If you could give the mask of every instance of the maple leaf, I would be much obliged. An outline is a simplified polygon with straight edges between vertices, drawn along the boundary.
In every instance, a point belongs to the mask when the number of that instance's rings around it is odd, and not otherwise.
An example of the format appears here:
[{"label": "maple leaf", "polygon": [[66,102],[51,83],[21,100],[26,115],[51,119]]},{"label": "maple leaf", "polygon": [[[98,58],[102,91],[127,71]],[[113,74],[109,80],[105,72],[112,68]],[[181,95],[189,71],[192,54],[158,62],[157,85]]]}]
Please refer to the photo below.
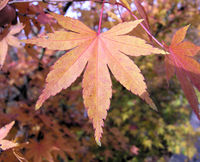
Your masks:
[{"label": "maple leaf", "polygon": [[8,140],[3,139],[7,136],[7,135],[13,126],[15,122],[14,121],[6,125],[0,129],[0,147],[1,149],[6,150],[17,146],[18,144]]},{"label": "maple leaf", "polygon": [[72,49],[60,58],[53,66],[53,68],[48,75],[46,81],[46,85],[36,104],[36,109],[40,108],[44,101],[50,97],[55,95],[63,89],[65,89],[69,87],[83,71],[86,65],[86,67],[83,78],[83,95],[84,103],[88,113],[89,118],[92,120],[95,131],[95,140],[100,146],[100,140],[102,133],[103,120],[105,119],[109,108],[112,91],[111,85],[112,85],[108,68],[108,66],[116,79],[125,87],[133,93],[140,96],[144,100],[153,108],[156,108],[147,91],[146,90],[147,88],[140,70],[126,55],[134,56],[149,55],[152,53],[160,53],[165,54],[165,51],[155,48],[150,45],[145,43],[145,41],[139,38],[124,34],[128,33],[139,24],[142,20],[120,23],[104,33],[98,34],[79,21],[71,18],[55,14],[52,14],[61,26],[67,30],[57,31],[38,38],[34,38],[29,40],[24,40],[25,43],[37,44],[39,46],[46,47],[53,50],[67,50]]},{"label": "maple leaf", "polygon": [[198,118],[200,119],[200,117],[198,105],[198,100],[194,90],[193,85],[200,91],[200,65],[196,60],[191,57],[194,56],[200,51],[200,47],[188,41],[183,41],[185,37],[187,31],[189,27],[189,25],[178,30],[174,35],[172,39],[171,45],[168,48],[166,45],[166,47],[170,54],[166,56],[165,57],[166,76],[168,81],[169,81],[172,76],[176,73],[176,75],[179,81],[180,81],[181,87],[187,99]]},{"label": "maple leaf", "polygon": [[34,140],[30,140],[30,142],[27,146],[26,149],[27,147],[26,157],[30,159],[33,159],[33,162],[39,162],[43,161],[44,158],[50,162],[53,162],[54,161],[51,153],[52,152],[56,150],[60,150],[57,147],[56,148],[52,142],[52,138],[49,136],[46,137],[42,140],[38,142]]},{"label": "maple leaf", "polygon": [[20,42],[14,35],[18,33],[22,30],[24,26],[22,24],[18,24],[14,26],[12,26],[8,29],[3,31],[3,32],[4,33],[0,34],[0,52],[1,50],[0,57],[0,67],[1,69],[3,65],[7,54],[8,49],[8,45],[12,46],[17,47],[19,48],[20,46]]}]

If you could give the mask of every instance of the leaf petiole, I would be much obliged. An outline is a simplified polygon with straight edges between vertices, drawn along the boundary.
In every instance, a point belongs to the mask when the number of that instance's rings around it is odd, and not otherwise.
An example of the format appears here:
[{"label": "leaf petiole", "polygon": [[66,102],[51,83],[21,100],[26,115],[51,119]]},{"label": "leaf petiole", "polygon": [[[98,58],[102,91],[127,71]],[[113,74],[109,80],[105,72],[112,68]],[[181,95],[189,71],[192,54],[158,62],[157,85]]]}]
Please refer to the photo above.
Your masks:
[{"label": "leaf petiole", "polygon": [[104,1],[106,0],[103,0],[102,4],[101,13],[99,21],[98,32],[98,36],[100,33],[102,21],[103,12],[104,6]]}]

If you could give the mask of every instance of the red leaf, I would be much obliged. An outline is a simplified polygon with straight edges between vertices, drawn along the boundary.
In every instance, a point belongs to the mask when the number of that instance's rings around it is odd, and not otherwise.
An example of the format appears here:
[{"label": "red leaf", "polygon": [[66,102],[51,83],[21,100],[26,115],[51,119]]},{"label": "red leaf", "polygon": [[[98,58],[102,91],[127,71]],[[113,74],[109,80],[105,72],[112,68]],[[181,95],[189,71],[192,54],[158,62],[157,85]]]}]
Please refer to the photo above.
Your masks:
[{"label": "red leaf", "polygon": [[174,73],[174,69],[176,69],[176,74],[181,84],[181,86],[188,101],[199,119],[200,119],[199,109],[198,104],[198,100],[194,90],[193,85],[200,91],[200,64],[190,56],[194,56],[200,51],[200,47],[195,45],[192,43],[187,41],[183,42],[182,42],[184,39],[189,26],[189,25],[185,27],[184,27],[177,31],[173,37],[171,45],[167,47],[170,54],[170,55],[166,56],[165,60],[167,79],[169,80]]}]

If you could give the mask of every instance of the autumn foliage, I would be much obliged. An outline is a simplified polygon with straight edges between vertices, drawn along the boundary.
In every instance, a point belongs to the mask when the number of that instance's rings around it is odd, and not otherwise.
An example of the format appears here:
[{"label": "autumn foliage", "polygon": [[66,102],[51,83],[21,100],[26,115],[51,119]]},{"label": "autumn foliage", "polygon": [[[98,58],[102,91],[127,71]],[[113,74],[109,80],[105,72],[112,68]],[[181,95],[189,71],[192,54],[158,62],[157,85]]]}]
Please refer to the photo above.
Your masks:
[{"label": "autumn foliage", "polygon": [[[199,27],[193,19],[188,18],[186,22],[184,15],[188,14],[185,10],[179,11],[178,6],[188,6],[187,10],[194,16],[198,15],[198,3],[158,0],[157,2],[136,0],[132,1],[121,0],[117,1],[98,1],[90,2],[92,10],[87,10],[75,7],[84,2],[68,2],[60,3],[52,2],[38,3],[10,1],[2,0],[0,4],[0,15],[13,14],[12,18],[8,22],[6,16],[0,20],[0,61],[1,71],[0,76],[1,84],[0,104],[2,109],[0,113],[1,122],[0,137],[1,150],[4,151],[0,157],[2,161],[32,161],[36,162],[45,161],[58,161],[67,160],[82,161],[137,160],[143,160],[150,155],[156,161],[160,158],[167,159],[171,153],[182,153],[190,158],[195,154],[195,140],[198,135],[192,128],[188,121],[190,110],[193,110],[198,119],[200,119],[198,93],[194,90],[200,91],[200,67],[198,54],[200,50],[199,42],[193,43],[185,39],[189,26]],[[74,12],[80,12],[81,16],[77,19],[64,15],[71,6]],[[178,97],[183,92],[191,108],[186,110],[187,101],[180,102]],[[187,139],[188,144],[184,144],[186,135],[192,139]],[[93,133],[96,142],[101,148],[97,146],[92,137]],[[11,11],[4,10],[7,7],[12,7]],[[176,78],[180,81],[180,89],[178,86]],[[150,152],[143,157],[142,152]],[[172,142],[175,137],[178,144]],[[8,139],[4,139],[10,132]],[[14,24],[17,18],[19,23]],[[163,15],[160,11],[166,11]],[[163,5],[164,1],[168,5]],[[124,91],[123,86],[128,91]],[[153,147],[155,151],[151,151]],[[90,122],[93,126],[93,131]]]}]

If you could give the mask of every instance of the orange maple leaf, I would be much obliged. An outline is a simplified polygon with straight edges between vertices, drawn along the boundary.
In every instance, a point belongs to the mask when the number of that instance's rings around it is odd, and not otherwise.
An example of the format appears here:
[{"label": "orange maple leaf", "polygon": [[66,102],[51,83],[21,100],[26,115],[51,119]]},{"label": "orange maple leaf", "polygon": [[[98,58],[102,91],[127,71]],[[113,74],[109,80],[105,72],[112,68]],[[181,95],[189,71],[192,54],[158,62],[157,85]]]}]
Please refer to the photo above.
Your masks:
[{"label": "orange maple leaf", "polygon": [[6,125],[0,129],[0,147],[2,150],[6,150],[17,146],[18,144],[8,140],[3,139],[7,136],[7,135],[13,126],[15,122],[14,121]]},{"label": "orange maple leaf", "polygon": [[1,33],[0,36],[0,67],[1,69],[3,65],[7,54],[8,49],[8,45],[16,47],[18,47],[19,49],[20,45],[20,41],[14,36],[12,36],[18,33],[22,30],[24,26],[21,24],[16,24],[18,25],[12,26],[8,29],[3,31],[2,35]]},{"label": "orange maple leaf", "polygon": [[28,40],[24,40],[24,42],[34,44],[54,50],[67,50],[72,49],[64,55],[53,65],[53,69],[47,76],[45,88],[39,98],[36,105],[36,109],[40,108],[44,101],[50,97],[55,95],[63,89],[65,89],[69,87],[83,71],[87,63],[83,78],[83,97],[85,106],[88,112],[88,116],[92,120],[95,131],[95,140],[100,146],[100,140],[102,132],[103,121],[106,117],[109,107],[112,94],[111,81],[108,67],[109,67],[114,76],[120,83],[134,94],[138,95],[148,103],[152,108],[157,109],[146,90],[147,88],[140,70],[125,54],[132,56],[149,55],[152,53],[160,53],[165,54],[165,51],[155,48],[150,45],[145,43],[145,41],[139,38],[124,34],[128,33],[139,24],[143,20],[138,20],[119,24],[108,31],[100,34],[98,34],[79,21],[71,18],[55,14],[52,14],[61,26],[68,30],[58,31],[42,36],[39,38],[35,38]]},{"label": "orange maple leaf", "polygon": [[200,117],[198,105],[198,100],[194,90],[193,85],[200,91],[200,65],[197,61],[192,58],[192,56],[194,56],[200,51],[200,47],[188,41],[183,41],[185,37],[187,31],[189,27],[189,25],[178,30],[175,34],[172,39],[171,45],[168,48],[166,45],[166,47],[170,54],[165,56],[165,63],[167,80],[171,80],[169,79],[176,73],[178,80],[180,81],[181,87],[192,108],[196,114],[199,119],[200,119]]}]

